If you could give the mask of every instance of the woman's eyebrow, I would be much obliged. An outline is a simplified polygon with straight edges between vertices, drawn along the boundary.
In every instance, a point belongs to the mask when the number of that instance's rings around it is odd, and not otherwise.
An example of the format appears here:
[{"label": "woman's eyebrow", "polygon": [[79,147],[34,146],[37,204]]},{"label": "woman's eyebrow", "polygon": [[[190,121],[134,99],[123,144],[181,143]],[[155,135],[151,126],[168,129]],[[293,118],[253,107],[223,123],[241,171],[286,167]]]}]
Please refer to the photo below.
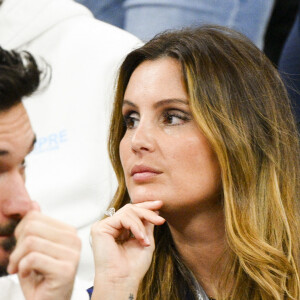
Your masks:
[{"label": "woman's eyebrow", "polygon": [[[171,104],[178,103],[183,104],[187,106],[189,105],[188,100],[183,99],[171,98],[169,99],[163,99],[159,101],[154,103],[153,107],[155,108],[159,108],[159,107]],[[126,105],[133,106],[131,107],[137,108],[138,106],[132,102],[128,100],[123,100],[123,106]]]},{"label": "woman's eyebrow", "polygon": [[152,106],[155,108],[156,108],[167,105],[172,104],[177,104],[175,103],[183,104],[187,106],[189,105],[188,100],[186,99],[179,99],[175,98],[171,98],[169,99],[163,99],[157,102]]},{"label": "woman's eyebrow", "polygon": [[128,100],[123,100],[123,102],[122,106],[127,105],[131,106],[135,108],[137,108],[137,105],[132,102]]}]

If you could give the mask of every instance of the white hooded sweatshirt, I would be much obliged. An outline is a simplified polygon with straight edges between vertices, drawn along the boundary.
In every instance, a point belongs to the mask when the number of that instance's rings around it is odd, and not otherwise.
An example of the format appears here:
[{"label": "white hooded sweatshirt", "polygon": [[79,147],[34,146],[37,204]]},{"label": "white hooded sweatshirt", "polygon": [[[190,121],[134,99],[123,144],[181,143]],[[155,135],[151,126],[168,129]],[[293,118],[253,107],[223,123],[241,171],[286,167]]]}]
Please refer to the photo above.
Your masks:
[{"label": "white hooded sweatshirt", "polygon": [[[27,186],[32,199],[39,203],[44,213],[76,227],[82,240],[82,252],[78,278],[92,282],[94,274],[92,253],[89,241],[90,226],[101,218],[114,194],[116,183],[107,152],[107,141],[110,112],[113,96],[113,87],[118,67],[127,53],[139,45],[138,39],[120,29],[94,19],[86,8],[70,0],[5,0],[0,7],[0,45],[5,49],[27,50],[36,56],[42,57],[51,65],[52,71],[51,81],[47,89],[24,101],[37,137],[36,150],[27,158]],[[2,287],[0,299],[13,299],[4,297]]]}]

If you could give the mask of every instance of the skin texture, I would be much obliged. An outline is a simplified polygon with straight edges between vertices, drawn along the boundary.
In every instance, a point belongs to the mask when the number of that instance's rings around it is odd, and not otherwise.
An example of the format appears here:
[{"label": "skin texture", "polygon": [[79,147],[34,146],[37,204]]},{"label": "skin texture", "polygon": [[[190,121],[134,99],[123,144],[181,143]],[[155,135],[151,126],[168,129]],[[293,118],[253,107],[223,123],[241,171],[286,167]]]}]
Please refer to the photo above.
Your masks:
[{"label": "skin texture", "polygon": [[[127,130],[120,144],[120,155],[127,187],[132,203],[121,208],[115,215],[95,224],[92,232],[96,271],[94,295],[92,299],[129,299],[131,292],[135,299],[139,283],[149,267],[154,247],[153,232],[153,225],[160,225],[167,220],[176,245],[184,260],[198,278],[208,277],[215,257],[222,252],[224,231],[223,216],[220,197],[221,179],[218,161],[211,147],[193,119],[189,108],[188,99],[182,78],[180,64],[175,60],[168,57],[151,61],[145,61],[135,69],[130,79],[125,93],[122,110]],[[195,266],[200,265],[208,274],[199,273]],[[163,218],[159,219],[154,218],[153,211],[158,211]],[[150,244],[142,237],[146,234]],[[203,249],[206,255],[200,255]],[[208,289],[210,296],[214,293]],[[135,237],[130,236],[130,230]]]},{"label": "skin texture", "polygon": [[[220,186],[220,172],[217,159],[206,139],[193,120],[188,104],[188,96],[184,87],[179,64],[176,60],[169,58],[165,58],[154,61],[147,61],[141,64],[134,72],[131,77],[124,96],[123,114],[128,121],[129,126],[120,144],[120,156],[125,175],[126,184],[132,203],[138,203],[148,200],[161,199],[164,205],[160,213],[173,213],[184,208],[186,213],[188,209],[195,212],[195,208],[205,205],[219,194]],[[140,180],[131,174],[133,167],[141,165],[151,167],[160,173]]]},{"label": "skin texture", "polygon": [[[154,250],[153,225],[160,225],[164,223],[164,219],[153,212],[157,210],[162,206],[162,201],[150,201],[133,205],[129,204],[120,209],[115,215],[94,224],[91,232],[95,266],[95,270],[94,291],[92,296],[92,300],[101,299],[105,300],[128,299],[136,299],[139,282],[149,268]],[[131,294],[133,298],[129,298]]]},{"label": "skin texture", "polygon": [[[35,138],[26,112],[23,105],[18,105],[8,111],[0,113],[0,200],[0,226],[3,236],[0,236],[0,242],[3,243],[8,240],[12,236],[14,228],[21,219],[30,211],[34,208],[34,203],[31,201],[24,184],[25,176],[25,166],[24,161],[25,157],[32,149]],[[0,246],[0,265],[5,268],[8,263],[8,259],[11,249],[7,252]],[[11,228],[5,233],[7,227]]]},{"label": "skin texture", "polygon": [[[32,150],[35,139],[28,116],[22,103],[0,114],[0,232],[0,240],[1,244],[0,257],[2,269],[12,274],[17,272],[25,298],[31,300],[70,299],[74,280],[79,259],[81,245],[75,229],[70,226],[43,215],[39,210],[39,205],[31,200],[25,188],[25,157]],[[3,247],[3,242],[13,238],[17,240],[16,248],[11,241],[10,249]]]}]

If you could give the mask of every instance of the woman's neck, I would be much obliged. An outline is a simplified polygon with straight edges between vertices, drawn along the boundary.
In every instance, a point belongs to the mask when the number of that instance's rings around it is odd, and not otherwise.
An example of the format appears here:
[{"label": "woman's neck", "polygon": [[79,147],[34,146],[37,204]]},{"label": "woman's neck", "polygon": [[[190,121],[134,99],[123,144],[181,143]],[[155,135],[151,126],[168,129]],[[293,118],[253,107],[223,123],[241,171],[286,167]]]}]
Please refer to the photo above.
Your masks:
[{"label": "woman's neck", "polygon": [[225,249],[225,237],[224,216],[223,209],[220,203],[219,203],[204,210],[200,210],[194,213],[167,217],[168,225],[170,229],[176,248],[187,267],[191,270],[198,281],[209,296],[212,297],[216,294],[214,283],[218,282],[218,276],[219,272],[213,272],[220,269],[216,265],[223,254]]}]

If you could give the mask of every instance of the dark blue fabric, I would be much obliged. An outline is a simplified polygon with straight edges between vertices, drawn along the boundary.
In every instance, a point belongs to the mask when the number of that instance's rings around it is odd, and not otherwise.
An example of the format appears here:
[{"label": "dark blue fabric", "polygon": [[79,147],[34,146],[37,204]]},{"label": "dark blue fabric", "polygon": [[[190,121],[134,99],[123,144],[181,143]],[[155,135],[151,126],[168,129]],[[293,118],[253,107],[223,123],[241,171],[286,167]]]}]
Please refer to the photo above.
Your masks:
[{"label": "dark blue fabric", "polygon": [[87,289],[87,291],[89,295],[90,298],[90,300],[93,292],[93,287],[89,287],[91,288]]},{"label": "dark blue fabric", "polygon": [[300,121],[300,5],[298,12],[295,22],[287,40],[283,49],[279,63],[279,70],[284,81],[285,81],[287,89],[289,93],[294,111],[298,125],[299,129]]}]

